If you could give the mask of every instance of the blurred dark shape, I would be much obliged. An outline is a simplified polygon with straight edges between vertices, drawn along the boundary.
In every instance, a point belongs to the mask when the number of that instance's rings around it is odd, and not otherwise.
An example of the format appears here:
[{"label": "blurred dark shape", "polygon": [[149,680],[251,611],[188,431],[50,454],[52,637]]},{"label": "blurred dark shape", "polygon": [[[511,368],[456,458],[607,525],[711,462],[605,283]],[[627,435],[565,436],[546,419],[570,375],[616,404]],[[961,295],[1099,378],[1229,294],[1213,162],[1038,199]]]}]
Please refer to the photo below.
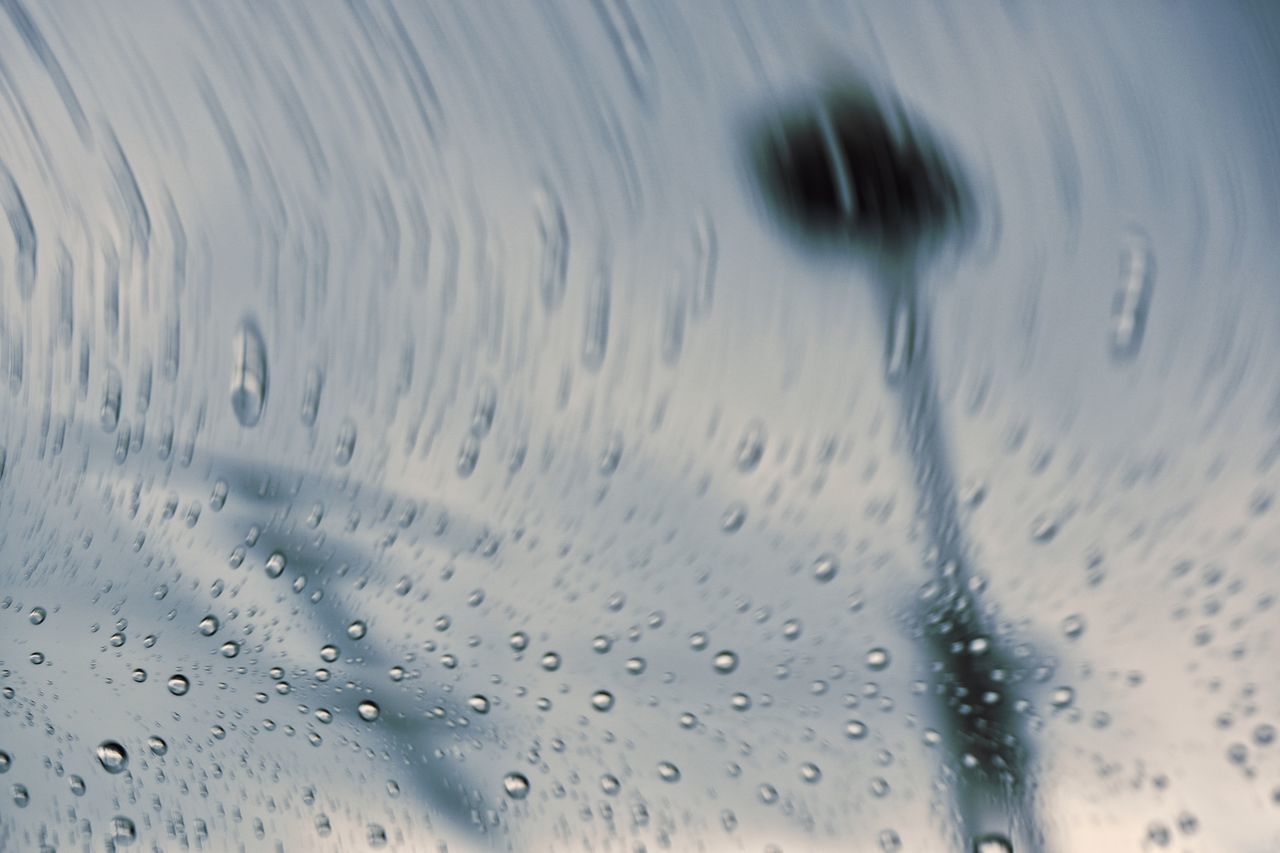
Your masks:
[{"label": "blurred dark shape", "polygon": [[752,137],[752,165],[769,201],[789,224],[797,226],[804,236],[897,254],[916,252],[921,246],[966,233],[973,214],[969,190],[960,177],[961,171],[948,162],[939,144],[913,122],[895,98],[879,96],[867,85],[856,80],[829,87],[816,98],[794,105],[767,119]]}]

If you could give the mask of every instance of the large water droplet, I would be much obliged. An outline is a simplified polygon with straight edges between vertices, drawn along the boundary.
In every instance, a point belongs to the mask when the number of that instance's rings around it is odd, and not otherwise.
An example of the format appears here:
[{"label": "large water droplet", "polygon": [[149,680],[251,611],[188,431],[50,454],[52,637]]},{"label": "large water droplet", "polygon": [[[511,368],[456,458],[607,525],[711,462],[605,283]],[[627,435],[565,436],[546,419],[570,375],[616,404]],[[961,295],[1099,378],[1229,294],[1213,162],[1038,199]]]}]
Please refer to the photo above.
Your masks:
[{"label": "large water droplet", "polygon": [[97,758],[101,766],[110,774],[119,774],[127,768],[129,760],[127,752],[123,745],[115,741],[108,740],[100,743],[96,751]]},{"label": "large water droplet", "polygon": [[231,404],[238,421],[243,427],[255,427],[263,414],[268,391],[266,349],[256,321],[249,316],[240,323],[232,340],[233,362],[230,390]]}]

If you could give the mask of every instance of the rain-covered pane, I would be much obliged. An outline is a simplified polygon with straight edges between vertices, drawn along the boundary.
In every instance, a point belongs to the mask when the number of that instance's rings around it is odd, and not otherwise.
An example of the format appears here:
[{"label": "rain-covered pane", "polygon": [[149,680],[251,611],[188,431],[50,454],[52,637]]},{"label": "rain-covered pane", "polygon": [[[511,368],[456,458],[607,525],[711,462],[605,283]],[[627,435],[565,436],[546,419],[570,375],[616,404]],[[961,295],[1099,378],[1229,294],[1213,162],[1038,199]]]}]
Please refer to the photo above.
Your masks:
[{"label": "rain-covered pane", "polygon": [[827,0],[383,0],[263,2],[0,0],[0,850],[808,851],[1264,851],[1280,849],[1280,287],[1280,10],[1271,2],[831,2]]}]

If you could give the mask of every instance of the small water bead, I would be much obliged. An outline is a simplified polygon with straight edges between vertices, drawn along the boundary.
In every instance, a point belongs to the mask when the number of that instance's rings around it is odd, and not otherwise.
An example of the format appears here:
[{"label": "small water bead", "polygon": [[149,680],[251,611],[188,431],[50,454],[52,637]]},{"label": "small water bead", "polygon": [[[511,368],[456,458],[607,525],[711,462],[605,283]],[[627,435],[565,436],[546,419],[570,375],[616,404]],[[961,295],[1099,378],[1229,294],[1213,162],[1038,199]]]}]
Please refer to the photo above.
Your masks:
[{"label": "small water bead", "polygon": [[802,629],[802,625],[800,621],[796,619],[789,619],[783,624],[782,635],[787,640],[795,640],[801,635]]},{"label": "small water bead", "polygon": [[353,457],[357,438],[357,428],[353,420],[345,418],[340,425],[334,448],[334,461],[339,467],[348,465]]},{"label": "small water bead", "polygon": [[528,635],[524,632],[514,632],[509,639],[509,644],[512,649],[518,652],[526,649],[528,645],[529,639]]},{"label": "small water bead", "polygon": [[763,783],[758,788],[758,796],[761,802],[766,805],[771,805],[777,802],[779,798],[779,793],[776,787],[767,783]]},{"label": "small water bead", "polygon": [[890,665],[890,655],[886,649],[878,647],[872,649],[867,653],[866,660],[867,667],[871,670],[877,672],[885,670]]},{"label": "small water bead", "polygon": [[235,641],[225,641],[220,650],[223,657],[228,659],[238,657],[240,650],[240,644]]},{"label": "small water bead", "polygon": [[205,616],[199,623],[198,628],[200,633],[205,636],[211,636],[219,630],[220,623],[216,616],[211,614]]},{"label": "small water bead", "polygon": [[676,765],[667,761],[663,761],[658,764],[658,776],[665,782],[670,783],[674,783],[679,781],[681,777],[680,771]]},{"label": "small water bead", "polygon": [[349,639],[354,640],[359,640],[365,637],[367,632],[367,626],[363,621],[357,620],[350,623],[346,629],[346,633]]},{"label": "small water bead", "polygon": [[340,654],[339,648],[331,644],[329,644],[322,647],[320,651],[320,655],[323,661],[331,663],[336,661]]},{"label": "small water bead", "polygon": [[698,632],[691,635],[689,639],[690,647],[696,651],[701,651],[707,648],[709,641],[708,636],[703,632]]},{"label": "small water bead", "polygon": [[878,836],[878,842],[883,853],[895,853],[903,847],[899,836],[893,829],[885,829],[880,832]]},{"label": "small water bead", "polygon": [[112,818],[111,827],[111,845],[120,847],[133,845],[137,838],[136,826],[133,820],[125,816],[119,815]]},{"label": "small water bead", "polygon": [[367,840],[370,847],[377,848],[384,847],[388,841],[386,829],[377,823],[367,825]]},{"label": "small water bead", "polygon": [[507,795],[514,800],[523,800],[528,796],[530,789],[530,783],[527,777],[520,773],[513,772],[506,775],[503,780],[503,787]]},{"label": "small water bead", "polygon": [[389,678],[394,682],[399,682],[403,680],[406,675],[406,670],[401,666],[397,665],[390,668],[388,672]]},{"label": "small water bead", "polygon": [[43,652],[37,651],[33,651],[28,656],[30,663],[34,665],[40,665],[44,663],[45,659]]},{"label": "small water bead", "polygon": [[602,791],[607,795],[612,796],[616,795],[620,790],[621,784],[617,777],[611,774],[604,774],[601,778],[600,782]]},{"label": "small water bead", "polygon": [[865,723],[859,720],[850,720],[846,723],[845,730],[846,735],[849,739],[856,740],[860,740],[866,737],[868,732],[868,728]]},{"label": "small water bead", "polygon": [[210,497],[210,508],[216,512],[221,510],[225,505],[228,494],[228,485],[225,480],[219,479],[214,483]]},{"label": "small water bead", "polygon": [[29,616],[29,620],[32,625],[39,625],[43,623],[47,617],[47,612],[45,608],[37,606],[32,609]]},{"label": "small water bead", "polygon": [[1085,623],[1082,617],[1078,614],[1071,614],[1064,619],[1061,626],[1063,634],[1068,640],[1074,640],[1080,637],[1084,633],[1085,627]]},{"label": "small water bead", "polygon": [[30,796],[28,788],[22,784],[14,784],[11,789],[13,800],[16,806],[21,807],[26,807],[30,801]]},{"label": "small water bead", "polygon": [[245,317],[237,329],[232,343],[233,363],[230,391],[231,406],[238,421],[242,427],[250,428],[256,426],[264,410],[268,392],[266,348],[257,324],[253,318]]},{"label": "small water bead", "polygon": [[688,730],[696,727],[698,721],[696,716],[690,712],[683,712],[679,718],[679,723],[681,727]]},{"label": "small water bead", "polygon": [[644,658],[634,657],[627,660],[625,668],[628,673],[632,675],[639,675],[644,673],[647,667],[647,663]]},{"label": "small water bead", "polygon": [[75,796],[83,796],[87,789],[86,781],[81,776],[73,774],[69,778],[69,785],[71,793]]},{"label": "small water bead", "polygon": [[97,748],[96,755],[100,765],[110,774],[119,774],[127,768],[129,759],[126,749],[119,742],[108,740],[100,743]]},{"label": "small water bead", "polygon": [[175,696],[182,696],[188,693],[190,688],[190,683],[186,676],[179,674],[175,674],[168,679],[167,686],[170,693]]},{"label": "small water bead", "polygon": [[1256,726],[1253,732],[1253,738],[1256,744],[1260,746],[1267,746],[1273,743],[1276,738],[1276,728],[1273,724],[1264,723]]},{"label": "small water bead", "polygon": [[477,694],[469,698],[467,702],[468,706],[477,714],[487,714],[490,709],[490,702],[488,698],[482,695]]},{"label": "small water bead", "polygon": [[143,683],[146,681],[148,673],[143,668],[135,668],[131,674],[132,680],[136,683]]},{"label": "small water bead", "polygon": [[152,754],[158,756],[164,756],[168,750],[168,744],[163,738],[153,735],[148,738],[148,747]]},{"label": "small water bead", "polygon": [[735,711],[744,712],[751,709],[752,703],[751,698],[745,693],[738,692],[732,695],[730,702],[731,706]]},{"label": "small water bead", "polygon": [[125,634],[118,632],[111,634],[109,641],[110,645],[117,648],[122,647],[126,641]]},{"label": "small water bead", "polygon": [[800,772],[801,779],[805,782],[810,784],[814,784],[820,781],[822,777],[821,769],[815,764],[811,763],[805,763],[801,765]]},{"label": "small water bead", "polygon": [[284,554],[279,551],[274,551],[268,558],[264,566],[266,574],[271,578],[277,578],[281,576],[286,568],[287,560]]},{"label": "small water bead", "polygon": [[13,761],[12,757],[7,751],[0,750],[0,774],[8,772],[12,765]]},{"label": "small water bead", "polygon": [[757,467],[763,456],[767,439],[767,434],[764,424],[758,420],[753,420],[747,426],[738,444],[735,454],[735,465],[741,473],[749,473]]},{"label": "small water bead", "polygon": [[313,715],[319,723],[327,725],[331,723],[333,718],[332,711],[326,708],[317,708]]},{"label": "small water bead", "polygon": [[612,648],[612,640],[608,637],[604,635],[597,635],[592,642],[592,647],[595,652],[599,654],[607,654]]},{"label": "small water bead", "polygon": [[734,533],[741,529],[745,522],[747,515],[746,507],[740,502],[734,502],[727,507],[721,519],[720,525],[722,532],[729,534]]},{"label": "small water bead", "polygon": [[378,719],[380,715],[380,707],[375,701],[365,699],[361,701],[356,708],[360,718],[367,722],[372,722]]},{"label": "small water bead", "polygon": [[890,786],[887,780],[882,777],[876,777],[872,779],[869,788],[870,792],[877,798],[882,798],[890,792]]},{"label": "small water bead", "polygon": [[591,701],[592,706],[598,711],[603,712],[609,711],[614,705],[614,697],[609,691],[600,690],[593,694]]},{"label": "small water bead", "polygon": [[559,669],[561,664],[561,659],[559,654],[554,652],[547,652],[542,657],[540,662],[543,669],[549,672],[555,671]]},{"label": "small water bead", "polygon": [[973,853],[1013,853],[1012,843],[1005,836],[997,834],[987,834],[974,839],[973,846]]},{"label": "small water bead", "polygon": [[1072,687],[1066,686],[1060,686],[1052,691],[1050,695],[1050,702],[1052,706],[1057,709],[1063,709],[1072,705],[1074,701],[1075,693]]},{"label": "small water bead", "polygon": [[826,583],[832,580],[836,575],[839,569],[839,564],[837,558],[832,553],[824,553],[817,558],[813,565],[813,575],[816,580],[821,583]]},{"label": "small water bead", "polygon": [[735,671],[738,665],[738,658],[735,652],[726,650],[717,653],[713,659],[713,666],[716,672],[723,674],[728,674]]}]

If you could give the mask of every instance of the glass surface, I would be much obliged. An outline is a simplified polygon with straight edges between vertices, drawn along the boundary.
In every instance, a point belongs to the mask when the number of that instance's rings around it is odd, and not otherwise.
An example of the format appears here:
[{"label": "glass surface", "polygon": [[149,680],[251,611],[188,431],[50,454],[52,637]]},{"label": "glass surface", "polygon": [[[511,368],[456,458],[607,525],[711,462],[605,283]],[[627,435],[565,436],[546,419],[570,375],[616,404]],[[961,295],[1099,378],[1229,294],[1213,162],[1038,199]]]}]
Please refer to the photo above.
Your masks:
[{"label": "glass surface", "polygon": [[1280,521],[1280,239],[1280,14],[1267,2],[504,2],[0,2],[0,850],[799,851],[1268,851],[1280,848]]}]

